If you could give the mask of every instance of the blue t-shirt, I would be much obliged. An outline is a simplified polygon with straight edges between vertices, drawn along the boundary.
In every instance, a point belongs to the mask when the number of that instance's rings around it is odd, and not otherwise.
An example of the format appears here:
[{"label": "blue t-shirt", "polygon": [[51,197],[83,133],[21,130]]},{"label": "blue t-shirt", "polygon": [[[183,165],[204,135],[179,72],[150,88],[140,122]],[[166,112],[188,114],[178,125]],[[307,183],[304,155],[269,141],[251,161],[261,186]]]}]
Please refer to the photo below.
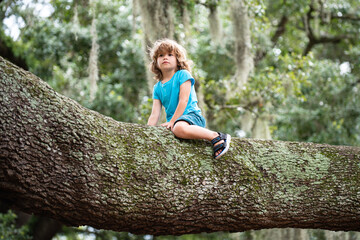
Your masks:
[{"label": "blue t-shirt", "polygon": [[201,114],[201,111],[197,104],[197,98],[194,86],[195,81],[191,74],[186,70],[178,70],[173,76],[170,80],[163,84],[159,81],[154,87],[153,92],[153,99],[157,99],[161,101],[162,104],[165,108],[167,122],[169,122],[174,114],[179,102],[180,85],[189,80],[191,81],[191,89],[188,103],[184,111],[183,115],[187,114],[191,112]]}]

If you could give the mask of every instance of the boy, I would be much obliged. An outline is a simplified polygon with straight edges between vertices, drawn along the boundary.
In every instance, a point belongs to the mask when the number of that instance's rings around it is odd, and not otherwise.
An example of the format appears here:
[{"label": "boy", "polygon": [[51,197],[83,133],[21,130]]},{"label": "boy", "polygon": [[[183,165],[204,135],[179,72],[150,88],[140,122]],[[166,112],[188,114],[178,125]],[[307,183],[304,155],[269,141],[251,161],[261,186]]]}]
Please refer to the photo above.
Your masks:
[{"label": "boy", "polygon": [[155,78],[159,82],[154,86],[153,93],[153,103],[152,112],[148,120],[148,125],[156,126],[159,120],[162,106],[166,107],[165,108],[167,122],[160,125],[171,130],[176,137],[186,139],[205,139],[212,142],[214,152],[213,157],[217,159],[224,155],[229,149],[231,138],[229,134],[218,133],[205,128],[205,120],[201,113],[201,111],[197,104],[197,98],[194,86],[195,81],[191,74],[191,69],[190,65],[191,61],[186,59],[186,50],[175,41],[168,39],[162,39],[155,42],[154,46],[150,51],[152,61],[150,64],[150,70],[155,74]]}]

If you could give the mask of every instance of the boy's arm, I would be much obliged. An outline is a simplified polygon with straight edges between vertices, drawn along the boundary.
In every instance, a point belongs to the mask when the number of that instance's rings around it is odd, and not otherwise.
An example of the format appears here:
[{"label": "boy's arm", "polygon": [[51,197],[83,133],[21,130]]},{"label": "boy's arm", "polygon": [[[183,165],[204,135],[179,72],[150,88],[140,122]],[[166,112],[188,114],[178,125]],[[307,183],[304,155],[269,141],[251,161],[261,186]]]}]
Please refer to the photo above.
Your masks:
[{"label": "boy's arm", "polygon": [[162,105],[160,100],[156,99],[153,99],[153,103],[152,110],[150,117],[149,117],[147,125],[156,126],[160,118],[161,113],[161,109]]},{"label": "boy's arm", "polygon": [[188,80],[187,81],[180,85],[179,100],[179,102],[175,112],[172,118],[169,122],[161,124],[161,126],[164,126],[173,130],[173,126],[176,120],[181,116],[182,116],[185,110],[188,103],[191,90],[191,82],[192,81]]}]

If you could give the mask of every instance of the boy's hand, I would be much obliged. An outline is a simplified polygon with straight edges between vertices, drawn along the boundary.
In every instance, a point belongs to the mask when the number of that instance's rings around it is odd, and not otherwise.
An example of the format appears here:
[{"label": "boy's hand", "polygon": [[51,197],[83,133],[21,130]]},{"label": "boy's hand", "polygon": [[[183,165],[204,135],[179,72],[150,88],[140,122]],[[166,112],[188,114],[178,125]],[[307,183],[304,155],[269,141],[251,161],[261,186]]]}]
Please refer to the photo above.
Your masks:
[{"label": "boy's hand", "polygon": [[172,132],[174,125],[174,123],[170,121],[171,122],[168,122],[161,124],[161,126],[166,127],[166,128],[171,130]]}]

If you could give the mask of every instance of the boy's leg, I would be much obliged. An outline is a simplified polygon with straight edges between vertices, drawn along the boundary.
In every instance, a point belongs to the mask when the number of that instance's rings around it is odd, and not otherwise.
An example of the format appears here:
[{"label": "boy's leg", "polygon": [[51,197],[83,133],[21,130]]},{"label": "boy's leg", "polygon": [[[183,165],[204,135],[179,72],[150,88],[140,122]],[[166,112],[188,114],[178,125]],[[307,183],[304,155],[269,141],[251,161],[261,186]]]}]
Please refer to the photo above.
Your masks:
[{"label": "boy's leg", "polygon": [[[173,129],[173,132],[176,137],[184,139],[204,139],[210,141],[220,135],[216,132],[196,125],[190,125],[188,122],[184,121],[177,121]],[[216,156],[220,154],[223,150],[220,150],[216,152]],[[215,144],[215,146],[224,142],[223,140],[222,140]]]},{"label": "boy's leg", "polygon": [[205,139],[209,141],[213,139],[218,136],[218,133],[214,131],[195,125],[190,125],[188,122],[184,121],[177,121],[173,129],[173,132],[175,136],[180,138],[187,139]]}]

